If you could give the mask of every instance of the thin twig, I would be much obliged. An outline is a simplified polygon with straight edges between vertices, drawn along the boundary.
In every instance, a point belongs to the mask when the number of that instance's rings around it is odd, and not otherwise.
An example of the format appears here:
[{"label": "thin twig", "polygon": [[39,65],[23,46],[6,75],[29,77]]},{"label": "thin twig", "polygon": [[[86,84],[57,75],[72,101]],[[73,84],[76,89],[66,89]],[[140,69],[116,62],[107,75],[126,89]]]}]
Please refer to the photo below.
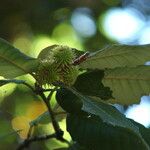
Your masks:
[{"label": "thin twig", "polygon": [[37,137],[31,137],[33,127],[30,127],[27,138],[17,149],[17,150],[21,150],[29,146],[32,142],[37,141],[47,140],[47,139],[51,138],[55,138],[60,141],[63,142],[67,143],[69,146],[70,144],[67,140],[63,138],[63,132],[59,126],[59,125],[55,117],[55,115],[51,107],[50,102],[51,98],[53,94],[57,89],[57,87],[56,87],[53,89],[51,89],[49,95],[46,97],[44,93],[44,91],[42,87],[36,83],[35,85],[35,89],[30,85],[28,83],[24,82],[23,84],[25,85],[32,90],[35,94],[40,96],[44,102],[47,107],[49,114],[50,119],[52,122],[53,127],[55,131],[55,134],[43,136]]},{"label": "thin twig", "polygon": [[32,125],[31,124],[27,135],[27,139],[29,139],[31,137],[33,129],[34,126]]},{"label": "thin twig", "polygon": [[55,132],[57,136],[57,139],[61,140],[60,139],[62,138],[63,134],[63,132],[60,128],[58,123],[55,118],[55,116],[52,110],[51,106],[49,102],[49,97],[50,99],[55,90],[51,92],[47,98],[46,97],[43,92],[40,92],[39,95],[42,99],[46,105],[49,113],[50,118],[52,122],[52,124],[54,128]]},{"label": "thin twig", "polygon": [[19,145],[19,148],[18,146],[16,150],[23,150],[25,148],[29,147],[32,142],[40,141],[47,140],[52,138],[56,138],[56,134],[54,133],[55,134],[48,135],[44,135],[36,137],[32,137],[28,139],[24,140],[24,142],[23,143]]},{"label": "thin twig", "polygon": [[43,92],[47,92],[52,91],[55,89],[42,89]]}]

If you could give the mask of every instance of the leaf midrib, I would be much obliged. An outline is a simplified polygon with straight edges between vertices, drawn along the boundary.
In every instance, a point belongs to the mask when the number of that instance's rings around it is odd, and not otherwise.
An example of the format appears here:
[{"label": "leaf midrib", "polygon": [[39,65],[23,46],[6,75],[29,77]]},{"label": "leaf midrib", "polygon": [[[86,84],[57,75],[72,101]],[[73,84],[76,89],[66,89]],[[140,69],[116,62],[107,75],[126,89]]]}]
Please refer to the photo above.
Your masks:
[{"label": "leaf midrib", "polygon": [[[126,54],[131,53],[135,50],[132,50],[132,52],[130,51],[120,53],[109,55],[103,56],[95,56],[95,59],[94,57],[93,59],[94,56],[89,57],[91,62],[91,60],[94,60],[101,59],[105,59],[109,57],[112,57]],[[95,55],[98,53],[99,52],[95,53]],[[101,52],[103,52],[102,50]],[[136,50],[136,52],[137,52],[137,51]],[[87,58],[87,60],[88,60],[88,59]]]},{"label": "leaf midrib", "polygon": [[[114,118],[107,112],[100,108],[98,108],[100,107],[96,105],[91,102],[88,101],[88,103],[89,103],[94,107],[96,107],[99,111],[103,112],[106,116],[110,116],[108,117],[112,119],[115,121],[116,121],[116,118]],[[103,122],[105,120],[105,122],[112,125],[115,126],[119,126],[130,129],[130,130],[132,129],[128,127],[123,125],[118,125],[113,122],[110,122],[108,123],[108,121],[104,119],[103,118]],[[101,118],[101,116],[97,114],[100,118]],[[95,115],[96,115],[96,114],[95,113]],[[117,120],[117,122],[118,122],[118,121]],[[120,122],[120,121],[119,120],[119,122]]]}]

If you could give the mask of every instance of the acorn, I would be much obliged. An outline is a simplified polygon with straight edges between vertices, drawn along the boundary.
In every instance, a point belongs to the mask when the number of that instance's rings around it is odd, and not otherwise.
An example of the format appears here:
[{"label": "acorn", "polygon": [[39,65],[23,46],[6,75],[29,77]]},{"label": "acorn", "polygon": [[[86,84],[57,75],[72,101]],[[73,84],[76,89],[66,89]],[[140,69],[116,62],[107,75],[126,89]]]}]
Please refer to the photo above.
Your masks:
[{"label": "acorn", "polygon": [[67,46],[59,45],[52,45],[42,50],[38,57],[40,64],[37,72],[36,73],[36,78],[38,82],[40,85],[44,85],[46,84],[51,85],[55,82],[62,82],[66,85],[71,86],[75,81],[78,75],[79,71],[78,67],[72,65],[72,63],[75,58],[75,56],[71,48]]}]

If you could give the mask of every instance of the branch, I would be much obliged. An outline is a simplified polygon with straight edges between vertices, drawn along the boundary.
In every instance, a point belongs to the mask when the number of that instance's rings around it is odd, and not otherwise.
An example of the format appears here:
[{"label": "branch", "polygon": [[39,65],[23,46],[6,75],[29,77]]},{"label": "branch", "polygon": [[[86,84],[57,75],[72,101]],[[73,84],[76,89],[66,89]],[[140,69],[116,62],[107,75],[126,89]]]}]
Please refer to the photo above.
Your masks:
[{"label": "branch", "polygon": [[[52,90],[54,91],[51,91],[49,95],[48,96],[48,97],[45,96],[43,92],[39,90],[39,93],[38,94],[42,99],[46,105],[49,113],[50,118],[52,122],[52,124],[54,128],[55,132],[57,136],[58,141],[59,140],[62,140],[63,134],[63,132],[60,128],[58,123],[55,118],[55,116],[51,107],[50,102],[49,104],[49,99],[51,99],[52,95],[57,88],[56,87]],[[36,86],[37,90],[39,88],[40,90],[41,87],[37,85]]]},{"label": "branch", "polygon": [[46,140],[50,138],[55,138],[60,141],[63,142],[67,143],[69,145],[71,144],[65,139],[63,137],[64,132],[63,132],[59,126],[59,125],[55,117],[55,115],[51,107],[50,102],[51,98],[53,94],[57,89],[57,87],[53,88],[55,89],[50,89],[46,90],[46,91],[50,91],[49,95],[46,97],[44,93],[45,91],[41,86],[36,83],[35,84],[35,89],[29,84],[25,82],[21,83],[25,85],[32,90],[35,94],[40,96],[46,105],[48,110],[50,119],[52,122],[53,127],[55,131],[55,134],[49,135],[38,137],[31,137],[33,127],[30,127],[27,138],[17,149],[17,150],[21,150],[24,149],[24,148],[29,146],[32,142],[37,141]]},{"label": "branch", "polygon": [[31,137],[28,139],[24,140],[24,142],[23,143],[19,145],[19,148],[18,146],[16,150],[23,150],[25,148],[29,147],[32,142],[41,141],[47,140],[52,138],[56,138],[56,134],[53,134],[49,135],[44,135],[36,137]]}]

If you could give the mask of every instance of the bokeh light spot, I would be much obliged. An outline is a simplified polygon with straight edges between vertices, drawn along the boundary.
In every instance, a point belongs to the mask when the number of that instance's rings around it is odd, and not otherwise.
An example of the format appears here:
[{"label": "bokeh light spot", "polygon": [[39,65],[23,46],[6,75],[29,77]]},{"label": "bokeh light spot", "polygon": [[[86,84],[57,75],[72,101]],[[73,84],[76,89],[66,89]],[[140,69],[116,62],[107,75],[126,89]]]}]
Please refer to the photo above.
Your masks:
[{"label": "bokeh light spot", "polygon": [[73,12],[71,19],[71,22],[73,26],[79,35],[83,37],[90,37],[94,35],[95,35],[96,31],[96,27],[95,23],[93,19],[89,14],[90,13],[86,13],[90,11],[88,8],[79,8],[77,9]]},{"label": "bokeh light spot", "polygon": [[53,37],[57,42],[59,44],[65,45],[75,48],[82,50],[83,48],[83,47],[80,40],[76,34],[76,33],[71,25],[67,23],[62,23],[57,26],[55,28],[52,35],[52,39]]},{"label": "bokeh light spot", "polygon": [[144,44],[150,44],[150,28],[148,23],[148,26],[144,28],[141,32],[141,34],[139,38],[139,44],[143,45]]},{"label": "bokeh light spot", "polygon": [[101,16],[99,20],[99,25],[101,33],[102,32],[109,38],[117,41],[121,43],[127,41],[129,41],[134,40],[134,39],[136,35],[144,25],[145,24],[141,14],[139,14],[139,12],[137,10],[129,8],[122,9],[118,8],[114,8],[109,10],[108,10],[105,15]]}]

